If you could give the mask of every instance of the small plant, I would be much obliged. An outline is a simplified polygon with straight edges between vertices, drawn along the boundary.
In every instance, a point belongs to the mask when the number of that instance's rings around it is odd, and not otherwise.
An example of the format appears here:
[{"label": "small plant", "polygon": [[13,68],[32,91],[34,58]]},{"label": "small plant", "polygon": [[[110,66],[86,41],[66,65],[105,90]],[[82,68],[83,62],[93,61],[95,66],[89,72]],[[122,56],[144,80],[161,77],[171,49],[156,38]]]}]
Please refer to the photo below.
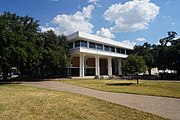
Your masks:
[{"label": "small plant", "polygon": [[96,75],[95,78],[96,79],[100,79],[100,76]]},{"label": "small plant", "polygon": [[100,76],[100,79],[104,79],[104,76]]},{"label": "small plant", "polygon": [[109,79],[113,79],[114,77],[115,76],[111,75],[110,74]]}]

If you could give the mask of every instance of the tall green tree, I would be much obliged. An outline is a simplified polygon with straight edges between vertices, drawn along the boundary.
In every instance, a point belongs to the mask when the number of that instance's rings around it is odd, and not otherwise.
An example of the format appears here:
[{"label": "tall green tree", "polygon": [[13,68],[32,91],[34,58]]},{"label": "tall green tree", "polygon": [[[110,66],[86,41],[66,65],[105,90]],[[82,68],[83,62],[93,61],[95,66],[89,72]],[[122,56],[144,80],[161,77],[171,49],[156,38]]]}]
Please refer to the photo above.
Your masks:
[{"label": "tall green tree", "polygon": [[27,74],[31,76],[32,77],[36,76],[39,77],[41,76],[40,72],[45,70],[48,72],[53,72],[60,68],[67,66],[68,58],[69,60],[69,55],[67,45],[67,39],[64,35],[60,35],[58,36],[52,31],[48,31],[44,33],[42,33],[38,30],[39,25],[37,20],[35,20],[31,17],[27,16],[24,17],[9,13],[10,12],[4,12],[6,13],[0,15],[0,65],[2,69],[3,75],[3,80],[7,80],[8,73],[11,73],[11,69],[12,67],[16,67],[20,70],[21,74]]},{"label": "tall green tree", "polygon": [[168,31],[167,34],[168,32],[168,37],[165,37],[159,40],[159,41],[162,47],[163,46],[167,46],[167,43],[170,42],[172,44],[174,44],[173,38],[175,38],[177,34],[175,31]]},{"label": "tall green tree", "polygon": [[[165,37],[159,40],[159,42],[162,44],[158,45],[154,45],[153,49],[151,50],[155,52],[153,53],[155,57],[154,61],[156,68],[157,66],[159,70],[163,70],[165,71],[167,69],[177,71],[177,78],[179,78],[180,70],[179,71],[180,57],[179,52],[180,48],[179,47],[180,43],[175,39],[174,38],[176,37],[177,33],[173,31],[168,31],[168,37]],[[171,43],[171,44],[167,46],[167,43]]]},{"label": "tall green tree", "polygon": [[[180,75],[179,65],[180,65],[179,49],[180,51],[179,44],[180,44],[179,39],[173,39],[176,37],[177,33],[173,31],[168,31],[168,37],[165,37],[159,40],[160,44],[161,45],[152,45],[147,43],[147,42],[142,45],[136,46],[134,48],[133,54],[138,54],[136,55],[142,56],[148,68],[149,74],[150,76],[151,74],[151,68],[156,67],[160,70],[164,70],[165,71],[166,69],[173,70],[177,72],[177,77],[178,79]],[[169,45],[167,45],[167,43],[172,43]]]},{"label": "tall green tree", "polygon": [[[122,68],[125,73],[129,75],[133,75],[134,74],[138,75],[138,73],[141,73],[146,71],[146,65],[144,59],[142,57],[135,54],[136,55],[129,55],[128,57],[123,64],[123,68]],[[137,85],[139,83],[137,78]]]},{"label": "tall green tree", "polygon": [[155,60],[155,56],[154,52],[152,48],[152,45],[147,43],[147,42],[143,44],[145,45],[139,46],[135,46],[134,49],[133,54],[138,54],[136,55],[142,56],[142,57],[144,60],[148,68],[148,72],[150,76],[151,74],[151,70],[154,66],[155,68],[155,62],[154,64]]},{"label": "tall green tree", "polygon": [[175,44],[177,45],[170,46],[167,48],[166,53],[167,68],[171,70],[175,70],[177,73],[177,79],[179,79],[180,77],[180,44]]},{"label": "tall green tree", "polygon": [[43,70],[43,74],[47,74],[47,71],[52,71],[56,70],[60,68],[66,67],[69,60],[69,54],[67,44],[67,39],[64,35],[58,36],[52,31],[48,31],[43,33],[42,32],[42,37],[44,41],[43,46],[42,57],[43,55],[41,62],[41,67],[44,71]]},{"label": "tall green tree", "polygon": [[[179,70],[180,60],[180,43],[173,39],[176,37],[177,33],[174,31],[168,31],[168,37],[165,37],[159,40],[159,42],[162,44],[157,47],[157,49],[158,47],[157,66],[159,69],[166,70],[166,69],[173,70],[177,71],[177,78],[179,78],[180,74],[180,68]],[[168,41],[172,45],[167,46]]]},{"label": "tall green tree", "polygon": [[0,52],[0,64],[2,68],[3,76],[3,80],[7,80],[8,73],[12,72],[11,71],[11,67],[16,67],[21,70],[25,69],[32,69],[33,66],[39,63],[37,57],[38,59],[38,51],[35,46],[38,32],[37,32],[39,24],[38,25],[38,21],[37,21],[32,18],[27,16],[23,17],[19,16],[14,13],[14,14],[8,13],[10,12],[4,12],[6,13],[0,15]]}]

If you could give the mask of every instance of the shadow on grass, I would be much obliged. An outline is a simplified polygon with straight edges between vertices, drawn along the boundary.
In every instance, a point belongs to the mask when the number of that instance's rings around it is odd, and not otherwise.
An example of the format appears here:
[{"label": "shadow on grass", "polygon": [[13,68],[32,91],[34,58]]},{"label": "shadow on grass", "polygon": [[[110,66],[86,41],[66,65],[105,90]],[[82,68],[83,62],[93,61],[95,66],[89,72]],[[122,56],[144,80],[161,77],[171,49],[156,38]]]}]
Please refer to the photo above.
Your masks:
[{"label": "shadow on grass", "polygon": [[8,80],[4,81],[5,80],[0,80],[0,85],[13,84],[22,84],[24,82],[36,82],[47,81],[51,81],[55,79],[49,78],[40,79],[30,78],[20,78],[16,77],[18,78],[9,78]]},{"label": "shadow on grass", "polygon": [[4,85],[13,84],[23,84],[19,82],[0,82],[0,85]]},{"label": "shadow on grass", "polygon": [[112,84],[107,84],[105,85],[112,86],[129,86],[135,84],[133,83],[114,83]]}]

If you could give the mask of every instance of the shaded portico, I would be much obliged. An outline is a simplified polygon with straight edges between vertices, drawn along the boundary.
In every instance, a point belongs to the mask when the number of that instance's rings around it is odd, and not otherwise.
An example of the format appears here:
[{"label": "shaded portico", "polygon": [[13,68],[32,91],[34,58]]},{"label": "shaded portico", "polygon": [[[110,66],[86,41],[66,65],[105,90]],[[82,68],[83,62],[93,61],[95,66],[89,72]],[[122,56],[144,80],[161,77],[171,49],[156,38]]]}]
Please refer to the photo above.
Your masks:
[{"label": "shaded portico", "polygon": [[104,75],[108,76],[117,75],[122,75],[121,66],[121,58],[111,57],[95,55],[79,54],[75,54],[77,55],[73,55],[71,59],[70,71],[69,75],[72,76],[82,77],[89,76],[99,76]]}]

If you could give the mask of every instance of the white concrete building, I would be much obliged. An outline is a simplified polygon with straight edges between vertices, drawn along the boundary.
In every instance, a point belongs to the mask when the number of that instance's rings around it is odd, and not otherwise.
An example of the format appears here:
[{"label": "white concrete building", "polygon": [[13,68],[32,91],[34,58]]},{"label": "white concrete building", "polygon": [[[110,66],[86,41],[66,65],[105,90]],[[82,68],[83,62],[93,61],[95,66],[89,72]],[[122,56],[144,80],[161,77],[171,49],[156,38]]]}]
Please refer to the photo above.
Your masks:
[{"label": "white concrete building", "polygon": [[130,52],[132,51],[133,47],[126,44],[122,43],[106,38],[104,38],[99,36],[93,35],[78,31],[68,36],[67,35],[68,41],[68,47],[70,51],[71,57],[68,74],[73,77],[74,76],[84,77],[87,76],[100,76],[104,75],[108,76],[117,75],[122,75],[122,69],[121,71],[122,62],[121,64],[122,59],[127,57]]}]

